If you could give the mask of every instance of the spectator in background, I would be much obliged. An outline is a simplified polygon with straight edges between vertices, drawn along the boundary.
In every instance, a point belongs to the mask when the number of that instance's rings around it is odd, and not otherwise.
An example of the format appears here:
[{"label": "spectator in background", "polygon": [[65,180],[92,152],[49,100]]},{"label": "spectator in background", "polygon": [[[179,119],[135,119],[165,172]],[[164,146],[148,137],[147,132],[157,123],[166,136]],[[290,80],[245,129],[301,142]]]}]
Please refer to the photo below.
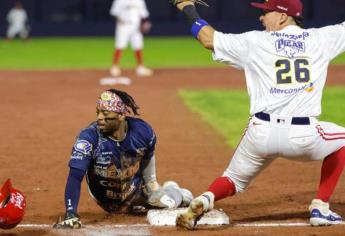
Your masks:
[{"label": "spectator in background", "polygon": [[18,35],[23,39],[28,39],[29,35],[29,28],[27,24],[28,17],[26,12],[21,2],[17,1],[16,1],[14,6],[9,12],[7,15],[8,27],[6,38],[7,40],[11,40],[17,36]]},{"label": "spectator in background", "polygon": [[115,37],[116,41],[115,48],[113,56],[113,64],[110,70],[110,74],[113,76],[118,76],[121,74],[121,70],[119,64],[123,50],[128,47],[128,43],[130,43],[135,55],[137,65],[136,72],[137,76],[150,76],[154,73],[152,70],[144,66],[143,61],[143,52],[142,52],[144,44],[143,41],[143,33],[148,33],[151,27],[151,23],[148,18],[149,17],[149,13],[146,5],[145,0],[114,0],[110,10],[110,15],[116,18],[116,30]]}]

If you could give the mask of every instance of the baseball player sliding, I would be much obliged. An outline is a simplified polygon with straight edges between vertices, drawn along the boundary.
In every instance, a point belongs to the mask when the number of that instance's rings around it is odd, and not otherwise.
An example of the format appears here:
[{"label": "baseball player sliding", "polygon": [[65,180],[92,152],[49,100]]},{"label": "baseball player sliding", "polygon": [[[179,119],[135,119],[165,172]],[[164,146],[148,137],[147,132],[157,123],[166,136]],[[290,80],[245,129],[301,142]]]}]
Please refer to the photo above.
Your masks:
[{"label": "baseball player sliding", "polygon": [[300,0],[267,0],[263,3],[252,3],[251,5],[263,11],[260,19],[266,31],[252,31],[241,34],[227,34],[217,31],[201,18],[197,12],[194,3],[204,3],[199,0],[172,0],[178,9],[184,13],[191,26],[191,33],[205,48],[211,50],[214,60],[244,70],[250,99],[250,120],[241,140],[228,166],[221,177],[216,178],[207,191],[193,200],[189,206],[188,211],[178,216],[176,222],[178,226],[193,229],[198,219],[206,212],[213,208],[214,202],[237,193],[243,192],[256,175],[266,167],[277,157],[298,161],[310,161],[323,160],[320,184],[316,197],[311,202],[309,207],[310,213],[310,225],[317,226],[342,223],[342,217],[330,210],[329,201],[345,165],[345,128],[329,122],[319,121],[317,117],[321,114],[321,101],[323,88],[325,84],[328,65],[333,58],[345,51],[345,22],[321,28],[304,29],[302,25],[302,4]]},{"label": "baseball player sliding", "polygon": [[179,187],[175,181],[166,181],[161,188],[156,179],[155,157],[154,153],[156,141],[155,133],[149,124],[139,118],[128,115],[138,115],[139,108],[132,97],[124,91],[110,89],[102,93],[97,102],[97,120],[81,131],[74,144],[69,164],[70,170],[66,185],[65,196],[65,203],[66,211],[64,217],[59,218],[54,228],[70,228],[75,229],[81,227],[81,221],[77,211],[80,195],[81,183],[85,175],[90,195],[102,209],[110,213],[136,213],[144,212],[151,208],[175,208],[181,206],[188,206],[193,197],[190,191]]},{"label": "baseball player sliding", "polygon": [[153,71],[145,66],[144,67],[143,60],[143,53],[142,51],[144,46],[143,37],[143,33],[148,33],[151,27],[151,24],[149,20],[149,13],[146,6],[145,0],[114,0],[110,10],[110,15],[116,18],[116,31],[115,35],[116,41],[115,50],[113,56],[113,64],[110,70],[110,74],[113,76],[118,76],[121,74],[121,70],[119,64],[123,51],[128,45],[129,42],[134,52],[137,64],[136,73],[139,76],[151,76],[153,73]]}]

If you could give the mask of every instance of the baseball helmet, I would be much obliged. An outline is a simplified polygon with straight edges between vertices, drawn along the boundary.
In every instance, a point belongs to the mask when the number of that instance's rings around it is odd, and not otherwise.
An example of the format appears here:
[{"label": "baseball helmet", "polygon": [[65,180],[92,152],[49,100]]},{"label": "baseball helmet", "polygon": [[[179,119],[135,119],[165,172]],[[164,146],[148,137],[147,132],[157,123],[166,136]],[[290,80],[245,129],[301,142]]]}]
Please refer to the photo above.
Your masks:
[{"label": "baseball helmet", "polygon": [[0,191],[0,228],[5,229],[10,229],[15,227],[23,218],[25,211],[26,204],[25,197],[21,192],[13,188],[10,179],[7,179],[5,183],[3,185]]}]

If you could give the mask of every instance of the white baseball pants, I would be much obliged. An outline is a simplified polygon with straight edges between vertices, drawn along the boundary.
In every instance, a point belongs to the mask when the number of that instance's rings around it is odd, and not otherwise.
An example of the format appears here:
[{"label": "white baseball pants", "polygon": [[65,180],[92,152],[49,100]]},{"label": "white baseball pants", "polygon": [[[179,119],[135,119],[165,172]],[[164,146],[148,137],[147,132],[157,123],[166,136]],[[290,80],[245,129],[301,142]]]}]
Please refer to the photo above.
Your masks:
[{"label": "white baseball pants", "polygon": [[236,187],[236,192],[243,192],[253,178],[272,162],[275,158],[280,157],[297,161],[312,161],[321,160],[345,146],[345,128],[329,122],[323,122],[319,121],[315,118],[309,118],[311,124],[307,125],[297,125],[291,124],[292,117],[283,117],[270,114],[270,121],[266,121],[253,116],[250,120],[247,128],[237,148],[229,165],[223,174],[231,179],[234,183]]},{"label": "white baseball pants", "polygon": [[123,49],[127,48],[128,44],[130,43],[133,50],[141,50],[143,47],[143,36],[138,25],[137,24],[133,24],[123,23],[120,22],[116,24],[116,30],[115,35],[116,39],[115,48],[123,50]]}]

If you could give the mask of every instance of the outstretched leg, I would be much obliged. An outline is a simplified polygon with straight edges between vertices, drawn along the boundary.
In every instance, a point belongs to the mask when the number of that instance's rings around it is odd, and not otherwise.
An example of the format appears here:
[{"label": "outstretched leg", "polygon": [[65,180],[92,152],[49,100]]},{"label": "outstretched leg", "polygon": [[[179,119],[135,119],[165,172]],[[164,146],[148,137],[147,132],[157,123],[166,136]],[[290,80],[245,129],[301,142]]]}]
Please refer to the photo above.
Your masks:
[{"label": "outstretched leg", "polygon": [[329,200],[343,171],[345,164],[345,147],[344,147],[333,153],[324,159],[321,170],[321,176],[319,188],[316,198],[312,202],[309,208],[311,215],[310,220],[310,224],[314,226],[319,226],[335,224],[342,222],[342,218],[337,214],[333,212],[329,209]]}]

